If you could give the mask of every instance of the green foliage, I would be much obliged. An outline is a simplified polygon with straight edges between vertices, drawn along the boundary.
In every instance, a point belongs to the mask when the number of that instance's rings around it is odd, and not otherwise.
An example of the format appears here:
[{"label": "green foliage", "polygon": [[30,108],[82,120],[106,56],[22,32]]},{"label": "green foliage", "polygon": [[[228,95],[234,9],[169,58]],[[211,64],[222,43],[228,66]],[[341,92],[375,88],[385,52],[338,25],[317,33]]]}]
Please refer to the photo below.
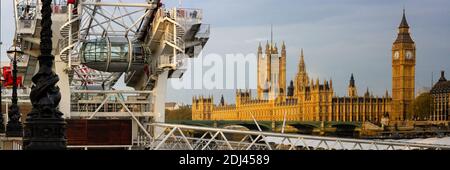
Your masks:
[{"label": "green foliage", "polygon": [[431,97],[430,93],[424,93],[420,95],[413,101],[413,102],[408,109],[408,117],[410,120],[413,119],[424,120],[430,116],[432,112],[432,95]]},{"label": "green foliage", "polygon": [[172,111],[168,110],[164,111],[166,112],[165,118],[166,122],[171,121],[188,120],[192,120],[192,112],[191,108],[186,106],[183,106],[178,109],[179,110],[174,110]]}]

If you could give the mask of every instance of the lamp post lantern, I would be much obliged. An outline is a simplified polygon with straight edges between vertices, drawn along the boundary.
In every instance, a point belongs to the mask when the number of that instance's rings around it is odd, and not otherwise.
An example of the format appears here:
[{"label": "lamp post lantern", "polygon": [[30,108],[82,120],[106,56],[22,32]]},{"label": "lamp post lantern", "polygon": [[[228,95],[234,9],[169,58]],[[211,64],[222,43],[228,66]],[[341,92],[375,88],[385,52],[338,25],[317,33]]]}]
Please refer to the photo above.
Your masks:
[{"label": "lamp post lantern", "polygon": [[54,57],[52,54],[52,32],[51,28],[52,24],[51,15],[52,11],[51,6],[52,0],[41,0],[42,4],[41,15],[42,13],[40,40],[41,38],[40,49],[41,53],[39,57],[39,71],[32,79],[33,85],[30,95],[30,99],[33,107],[31,112],[27,116],[25,123],[23,143],[23,149],[28,150],[64,150],[67,148],[66,143],[66,123],[61,112],[57,108],[61,99],[61,94],[58,87],[56,85],[59,80],[58,76],[52,69],[54,62]]},{"label": "lamp post lantern", "polygon": [[9,119],[7,123],[6,130],[6,136],[9,137],[22,137],[23,135],[23,128],[21,123],[20,120],[21,114],[20,116],[19,108],[17,103],[18,99],[17,94],[17,59],[21,57],[23,53],[19,47],[15,45],[14,44],[7,52],[7,54],[12,63],[13,66],[12,71],[13,75],[13,80],[12,99],[12,103],[9,109],[8,115]]}]

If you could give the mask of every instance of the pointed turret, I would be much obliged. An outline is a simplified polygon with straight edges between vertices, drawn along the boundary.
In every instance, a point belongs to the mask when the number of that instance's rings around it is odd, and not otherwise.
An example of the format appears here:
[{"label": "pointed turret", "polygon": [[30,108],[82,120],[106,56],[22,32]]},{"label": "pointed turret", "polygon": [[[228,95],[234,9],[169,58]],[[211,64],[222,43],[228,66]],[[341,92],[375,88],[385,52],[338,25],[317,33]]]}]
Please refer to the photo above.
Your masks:
[{"label": "pointed turret", "polygon": [[445,71],[441,71],[441,76],[439,80],[439,82],[444,82],[448,80],[445,78]]},{"label": "pointed turret", "polygon": [[300,74],[301,73],[307,72],[306,71],[305,63],[304,59],[304,56],[303,47],[301,50],[300,59],[299,66],[298,66]]},{"label": "pointed turret", "polygon": [[220,104],[221,106],[225,106],[225,102],[223,94],[221,97]]},{"label": "pointed turret", "polygon": [[266,42],[266,47],[265,52],[266,50],[266,55],[269,55],[271,50],[269,49],[271,48],[269,44],[269,41]]},{"label": "pointed turret", "polygon": [[279,95],[280,99],[284,99],[286,97],[287,89],[286,82],[287,84],[286,75],[286,48],[285,43],[283,40],[281,47],[281,54],[279,60],[279,79],[278,83],[279,91]]},{"label": "pointed turret", "polygon": [[294,83],[291,79],[290,84],[288,88],[288,91],[287,96],[290,97],[294,96]]},{"label": "pointed turret", "polygon": [[197,98],[196,96],[193,96],[192,101],[192,106],[194,109],[197,104],[198,103]]},{"label": "pointed turret", "polygon": [[272,54],[278,54],[278,50],[277,43],[275,43],[273,49],[272,50]]},{"label": "pointed turret", "polygon": [[262,54],[262,46],[260,41],[258,48],[258,54]]},{"label": "pointed turret", "polygon": [[405,9],[403,9],[403,15],[402,20],[400,24],[399,28],[409,28],[409,26],[407,22],[405,11]]},{"label": "pointed turret", "polygon": [[349,83],[348,92],[348,96],[351,97],[357,97],[358,95],[357,96],[357,92],[354,76],[352,72],[351,77]]},{"label": "pointed turret", "polygon": [[324,82],[323,86],[324,84],[324,89],[329,89],[329,85],[327,80],[325,79],[324,78]]},{"label": "pointed turret", "polygon": [[329,80],[330,84],[330,89],[334,88],[333,87],[333,84],[332,79]]},{"label": "pointed turret", "polygon": [[319,87],[320,85],[320,81],[318,77],[316,80],[316,86]]},{"label": "pointed turret", "polygon": [[301,52],[299,58],[300,58],[298,64],[298,70],[296,76],[296,80],[295,82],[297,90],[303,89],[301,88],[308,86],[311,82],[311,84],[315,82],[310,81],[312,82],[309,81],[309,77],[306,71],[306,65],[304,60],[304,56],[303,49],[302,47]]},{"label": "pointed turret", "polygon": [[355,81],[353,73],[352,72],[349,84],[349,87],[355,87]]},{"label": "pointed turret", "polygon": [[409,32],[409,28],[410,28],[407,21],[406,17],[405,10],[403,10],[403,14],[401,22],[399,26],[399,29],[397,38],[394,44],[401,43],[414,43]]},{"label": "pointed turret", "polygon": [[368,87],[364,96],[367,98],[371,97],[370,96],[370,92]]}]

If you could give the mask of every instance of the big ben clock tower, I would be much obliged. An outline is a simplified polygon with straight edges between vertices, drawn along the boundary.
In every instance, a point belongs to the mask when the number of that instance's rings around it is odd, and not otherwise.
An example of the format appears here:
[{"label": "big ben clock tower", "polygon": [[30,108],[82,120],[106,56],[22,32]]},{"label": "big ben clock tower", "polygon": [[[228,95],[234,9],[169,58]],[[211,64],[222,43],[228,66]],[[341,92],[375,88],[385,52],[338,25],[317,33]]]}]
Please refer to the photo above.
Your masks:
[{"label": "big ben clock tower", "polygon": [[409,28],[406,18],[405,14],[405,10],[403,10],[403,17],[401,23],[399,27],[398,34],[397,38],[393,44],[392,49],[392,97],[393,101],[392,106],[391,120],[405,120],[407,112],[408,107],[414,99],[415,95],[415,75],[416,53],[416,49],[415,44],[410,35]]}]

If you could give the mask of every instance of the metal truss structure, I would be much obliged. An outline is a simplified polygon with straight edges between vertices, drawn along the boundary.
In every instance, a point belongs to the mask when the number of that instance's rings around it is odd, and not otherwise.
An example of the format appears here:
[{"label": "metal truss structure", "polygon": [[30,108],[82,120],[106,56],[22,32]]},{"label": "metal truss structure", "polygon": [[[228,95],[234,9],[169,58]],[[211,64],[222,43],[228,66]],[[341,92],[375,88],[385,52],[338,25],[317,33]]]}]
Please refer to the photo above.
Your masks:
[{"label": "metal truss structure", "polygon": [[151,98],[143,97],[141,95],[150,95],[152,91],[106,91],[102,90],[96,91],[90,90],[73,91],[74,95],[74,99],[71,105],[71,118],[82,119],[108,118],[123,119],[131,118],[138,127],[140,132],[146,136],[151,138],[151,135],[143,124],[149,121],[149,117],[155,117],[153,110],[154,105],[152,102]]},{"label": "metal truss structure", "polygon": [[149,149],[156,150],[246,150],[431,150],[450,150],[450,145],[444,145],[424,144],[399,142],[352,139],[328,137],[311,136],[307,135],[289,134],[254,131],[245,131],[226,129],[179,125],[158,123],[154,123],[149,126],[164,128],[164,131],[150,140],[153,141],[145,146]]},{"label": "metal truss structure", "polygon": [[[117,148],[129,150],[137,149],[138,150],[230,150],[450,150],[450,145],[423,144],[417,143],[367,140],[327,137],[323,137],[304,135],[276,133],[256,131],[247,131],[204,127],[181,125],[158,123],[147,123],[140,126],[140,133],[136,140],[130,145],[80,146],[67,146],[71,149],[82,149],[87,150],[91,149],[112,148]],[[153,137],[149,132],[154,128],[162,128],[165,130]],[[20,140],[10,140],[14,145],[14,150],[21,150]],[[144,128],[146,125],[148,129]]]},{"label": "metal truss structure", "polygon": [[123,74],[123,72],[106,72],[101,70],[97,70],[87,67],[81,62],[80,53],[80,49],[84,43],[90,41],[107,37],[125,37],[131,39],[136,39],[140,28],[138,24],[141,24],[145,18],[155,6],[149,3],[128,3],[121,0],[115,1],[101,0],[82,0],[76,9],[73,5],[68,5],[67,22],[60,27],[61,38],[58,44],[59,54],[62,61],[66,62],[68,66],[67,70],[72,87],[81,87],[78,85],[104,87],[112,87]]},{"label": "metal truss structure", "polygon": [[71,81],[71,86],[72,86],[74,90],[85,90],[92,89],[96,90],[105,89],[111,89],[111,87],[115,85],[120,77],[123,73],[111,73],[103,72],[89,68],[89,67],[80,64],[80,65],[73,66]]}]

